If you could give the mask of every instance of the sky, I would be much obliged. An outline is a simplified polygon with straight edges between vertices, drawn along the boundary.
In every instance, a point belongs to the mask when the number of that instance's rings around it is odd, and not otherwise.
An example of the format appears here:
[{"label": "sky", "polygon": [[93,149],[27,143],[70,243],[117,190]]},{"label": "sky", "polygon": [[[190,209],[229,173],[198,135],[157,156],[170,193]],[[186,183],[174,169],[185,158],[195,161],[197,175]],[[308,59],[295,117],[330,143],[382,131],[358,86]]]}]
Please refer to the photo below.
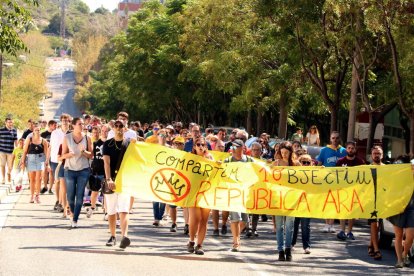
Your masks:
[{"label": "sky", "polygon": [[95,10],[103,5],[104,7],[110,11],[111,11],[118,7],[117,6],[119,2],[119,0],[83,0],[89,7],[91,12],[95,11]]}]

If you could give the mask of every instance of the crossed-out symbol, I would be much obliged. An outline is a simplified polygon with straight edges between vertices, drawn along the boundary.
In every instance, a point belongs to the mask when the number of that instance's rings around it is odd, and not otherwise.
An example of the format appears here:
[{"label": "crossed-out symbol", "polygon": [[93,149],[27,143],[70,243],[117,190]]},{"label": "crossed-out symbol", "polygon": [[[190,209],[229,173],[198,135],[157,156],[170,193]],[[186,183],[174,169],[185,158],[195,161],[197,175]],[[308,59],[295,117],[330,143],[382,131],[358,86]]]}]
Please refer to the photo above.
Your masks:
[{"label": "crossed-out symbol", "polygon": [[151,179],[151,188],[155,196],[159,198],[162,202],[173,203],[178,202],[183,199],[189,194],[191,186],[190,182],[184,174],[177,170],[168,168],[164,168],[159,170],[155,172]]}]

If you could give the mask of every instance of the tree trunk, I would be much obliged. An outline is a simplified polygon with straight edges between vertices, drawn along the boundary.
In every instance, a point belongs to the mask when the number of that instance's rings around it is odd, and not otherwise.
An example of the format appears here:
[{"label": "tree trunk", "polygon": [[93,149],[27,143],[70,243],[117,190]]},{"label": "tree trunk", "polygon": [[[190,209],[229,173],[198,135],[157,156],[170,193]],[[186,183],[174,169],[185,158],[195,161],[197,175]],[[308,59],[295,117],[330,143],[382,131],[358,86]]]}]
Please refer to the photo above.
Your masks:
[{"label": "tree trunk", "polygon": [[263,130],[263,115],[261,111],[259,110],[257,110],[257,117],[256,132],[256,136],[259,137],[259,136]]},{"label": "tree trunk", "polygon": [[355,124],[357,109],[357,102],[358,84],[357,67],[358,63],[356,52],[354,55],[354,62],[352,72],[351,92],[350,101],[350,106],[348,120],[348,122],[347,141],[351,141],[355,140]]},{"label": "tree trunk", "polygon": [[284,92],[282,92],[280,97],[279,104],[279,120],[278,133],[278,137],[282,139],[286,139],[287,131],[287,119],[288,115],[287,100],[287,94],[286,96]]},{"label": "tree trunk", "polygon": [[3,69],[3,57],[1,53],[0,54],[0,105],[1,107],[2,97],[2,77],[3,73],[2,75]]},{"label": "tree trunk", "polygon": [[332,133],[332,131],[338,131],[338,107],[331,106],[330,108],[329,106],[330,112],[330,124],[331,128],[330,129],[330,133]]},{"label": "tree trunk", "polygon": [[246,119],[246,125],[247,131],[249,134],[252,133],[252,112],[249,108]]},{"label": "tree trunk", "polygon": [[410,144],[409,149],[412,156],[414,155],[414,113],[413,111],[410,115],[409,119],[410,121],[410,140],[409,138]]}]

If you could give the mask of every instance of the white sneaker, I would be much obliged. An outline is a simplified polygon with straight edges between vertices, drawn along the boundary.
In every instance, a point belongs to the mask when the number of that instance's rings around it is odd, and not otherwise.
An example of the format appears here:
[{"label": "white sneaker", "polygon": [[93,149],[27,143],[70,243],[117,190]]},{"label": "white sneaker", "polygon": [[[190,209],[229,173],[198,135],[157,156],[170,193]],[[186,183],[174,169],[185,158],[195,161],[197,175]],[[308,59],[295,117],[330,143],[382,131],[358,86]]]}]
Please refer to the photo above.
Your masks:
[{"label": "white sneaker", "polygon": [[116,220],[116,226],[119,227],[120,227],[120,224],[121,226],[120,220]]},{"label": "white sneaker", "polygon": [[305,248],[304,250],[304,254],[310,254],[311,253],[310,248]]},{"label": "white sneaker", "polygon": [[78,226],[76,221],[75,223],[72,219],[71,224],[72,229],[73,228],[77,228]]},{"label": "white sneaker", "polygon": [[330,227],[330,233],[336,233],[335,227],[332,225]]},{"label": "white sneaker", "polygon": [[322,230],[323,233],[329,233],[330,231],[330,226],[329,225],[325,225],[323,229]]},{"label": "white sneaker", "polygon": [[86,211],[86,217],[89,218],[92,216],[93,212],[92,208],[87,208]]},{"label": "white sneaker", "polygon": [[104,221],[108,221],[108,215],[106,212],[104,215]]}]

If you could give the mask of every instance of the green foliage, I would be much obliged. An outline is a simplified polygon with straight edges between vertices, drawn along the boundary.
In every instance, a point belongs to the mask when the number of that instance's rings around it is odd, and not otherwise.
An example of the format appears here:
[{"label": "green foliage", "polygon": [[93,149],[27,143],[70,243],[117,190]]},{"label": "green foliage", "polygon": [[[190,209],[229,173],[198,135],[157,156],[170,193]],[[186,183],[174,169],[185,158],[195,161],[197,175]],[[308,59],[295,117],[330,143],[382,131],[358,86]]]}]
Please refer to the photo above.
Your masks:
[{"label": "green foliage", "polygon": [[32,22],[31,18],[30,13],[21,3],[38,6],[38,0],[24,0],[20,1],[10,0],[2,0],[0,3],[0,19],[1,17],[0,26],[0,53],[9,53],[16,56],[17,51],[22,50],[27,50],[23,42],[19,36],[19,33],[26,30]]}]

